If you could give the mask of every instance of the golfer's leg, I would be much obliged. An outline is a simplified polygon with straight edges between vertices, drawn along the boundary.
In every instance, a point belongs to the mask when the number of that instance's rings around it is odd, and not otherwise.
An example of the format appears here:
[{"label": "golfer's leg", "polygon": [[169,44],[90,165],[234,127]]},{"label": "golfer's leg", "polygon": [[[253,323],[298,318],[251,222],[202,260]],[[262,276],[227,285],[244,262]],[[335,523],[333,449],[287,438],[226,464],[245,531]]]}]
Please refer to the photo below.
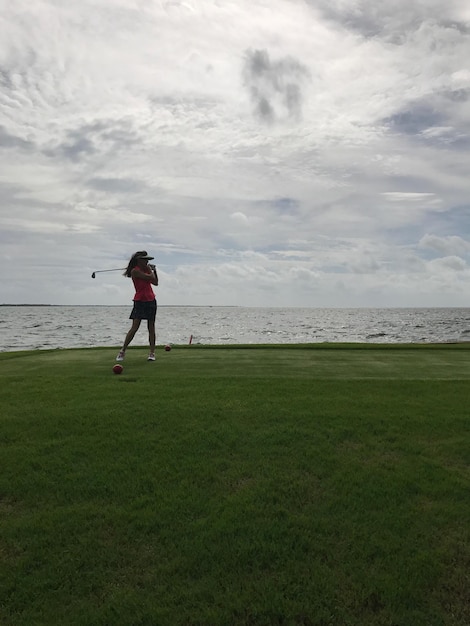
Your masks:
[{"label": "golfer's leg", "polygon": [[155,321],[153,320],[148,320],[147,324],[148,326],[149,339],[150,353],[155,353],[156,338],[155,325]]},{"label": "golfer's leg", "polygon": [[122,349],[125,350],[131,342],[140,326],[141,322],[141,320],[137,319],[132,320],[132,325],[126,336]]}]

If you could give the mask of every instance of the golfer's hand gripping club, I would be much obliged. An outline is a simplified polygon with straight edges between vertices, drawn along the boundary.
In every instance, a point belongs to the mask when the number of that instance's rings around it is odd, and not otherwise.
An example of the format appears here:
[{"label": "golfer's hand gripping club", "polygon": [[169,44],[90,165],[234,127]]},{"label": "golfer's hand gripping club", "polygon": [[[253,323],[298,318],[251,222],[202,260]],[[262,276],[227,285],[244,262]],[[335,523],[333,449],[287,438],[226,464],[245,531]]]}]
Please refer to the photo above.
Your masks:
[{"label": "golfer's hand gripping club", "polygon": [[156,281],[154,284],[157,286],[158,286],[158,275],[156,270],[156,266],[153,264],[149,264],[149,266],[155,277]]}]

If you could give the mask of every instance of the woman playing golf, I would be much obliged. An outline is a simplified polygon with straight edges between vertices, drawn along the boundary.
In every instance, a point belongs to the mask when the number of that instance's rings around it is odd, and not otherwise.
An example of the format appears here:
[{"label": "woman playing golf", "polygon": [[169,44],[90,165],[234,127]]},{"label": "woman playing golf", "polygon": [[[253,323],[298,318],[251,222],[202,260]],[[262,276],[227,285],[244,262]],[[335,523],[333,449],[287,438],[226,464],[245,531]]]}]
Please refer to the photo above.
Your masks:
[{"label": "woman playing golf", "polygon": [[132,311],[129,318],[133,321],[131,327],[127,334],[123,345],[116,358],[116,361],[123,361],[125,356],[126,349],[133,339],[140,326],[142,320],[147,320],[149,339],[150,353],[149,351],[148,361],[155,361],[155,344],[156,340],[155,327],[155,321],[157,309],[157,304],[152,285],[158,286],[158,278],[155,265],[151,265],[147,262],[154,259],[145,251],[138,251],[132,256],[124,273],[124,276],[132,278],[135,287],[134,304]]}]

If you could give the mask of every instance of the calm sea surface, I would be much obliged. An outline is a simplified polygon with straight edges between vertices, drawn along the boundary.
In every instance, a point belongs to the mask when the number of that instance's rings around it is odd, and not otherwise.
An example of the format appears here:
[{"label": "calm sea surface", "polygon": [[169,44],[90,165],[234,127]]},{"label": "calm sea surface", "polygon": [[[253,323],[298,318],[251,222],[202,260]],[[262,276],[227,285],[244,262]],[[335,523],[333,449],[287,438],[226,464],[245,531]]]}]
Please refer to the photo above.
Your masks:
[{"label": "calm sea surface", "polygon": [[[470,341],[470,308],[370,309],[272,308],[226,307],[187,307],[159,306],[157,318],[157,343],[187,344],[192,334],[194,343],[209,344],[226,344],[352,342],[398,343],[419,342],[459,342]],[[0,306],[0,351],[103,346],[120,346],[130,325],[129,306]],[[145,321],[134,340],[133,345],[148,345]]]}]

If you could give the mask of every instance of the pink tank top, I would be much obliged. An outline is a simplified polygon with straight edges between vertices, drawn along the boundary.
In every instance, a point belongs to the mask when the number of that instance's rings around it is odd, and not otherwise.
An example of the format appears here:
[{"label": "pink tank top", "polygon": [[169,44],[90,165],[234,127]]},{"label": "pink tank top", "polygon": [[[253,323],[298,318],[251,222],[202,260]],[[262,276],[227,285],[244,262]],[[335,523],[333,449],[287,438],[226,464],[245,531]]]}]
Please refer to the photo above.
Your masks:
[{"label": "pink tank top", "polygon": [[[132,277],[135,289],[135,295],[133,299],[135,301],[142,301],[146,302],[155,300],[155,295],[150,282],[142,279]],[[144,273],[150,274],[152,272],[150,270]],[[141,269],[137,265],[134,269]]]}]

